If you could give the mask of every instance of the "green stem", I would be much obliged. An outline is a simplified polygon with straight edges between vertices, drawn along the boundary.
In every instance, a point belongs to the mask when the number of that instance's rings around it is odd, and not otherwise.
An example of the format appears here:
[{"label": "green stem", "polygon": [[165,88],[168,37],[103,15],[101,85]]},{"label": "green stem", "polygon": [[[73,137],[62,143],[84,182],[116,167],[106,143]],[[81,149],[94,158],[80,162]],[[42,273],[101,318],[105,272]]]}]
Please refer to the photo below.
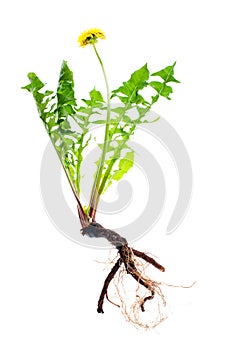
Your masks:
[{"label": "green stem", "polygon": [[105,131],[104,142],[101,156],[97,170],[94,182],[92,189],[89,207],[89,217],[93,220],[95,220],[95,215],[100,196],[99,188],[105,161],[106,155],[109,145],[110,142],[109,137],[110,115],[111,115],[110,100],[110,91],[108,83],[107,77],[103,63],[100,57],[96,48],[95,44],[93,43],[93,47],[96,55],[100,64],[103,74],[105,82],[107,95],[107,115],[106,120]]}]

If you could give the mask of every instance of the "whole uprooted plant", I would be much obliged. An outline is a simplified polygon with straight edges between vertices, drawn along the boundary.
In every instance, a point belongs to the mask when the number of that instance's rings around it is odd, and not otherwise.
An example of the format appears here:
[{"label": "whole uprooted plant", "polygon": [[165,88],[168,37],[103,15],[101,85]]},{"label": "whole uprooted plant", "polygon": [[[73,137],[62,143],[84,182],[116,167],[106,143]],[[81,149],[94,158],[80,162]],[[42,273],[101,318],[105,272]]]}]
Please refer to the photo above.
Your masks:
[{"label": "whole uprooted plant", "polygon": [[[73,74],[65,60],[62,64],[56,92],[44,89],[45,85],[34,73],[28,73],[30,83],[22,88],[31,92],[35,100],[39,114],[60,160],[77,203],[78,213],[82,228],[81,233],[90,237],[103,237],[118,251],[118,257],[114,264],[105,281],[99,298],[97,311],[103,314],[103,305],[105,297],[110,301],[108,294],[108,288],[111,281],[119,274],[127,273],[136,281],[138,287],[142,285],[146,293],[142,298],[137,295],[133,310],[134,318],[125,311],[125,316],[135,324],[142,325],[139,314],[145,311],[145,302],[152,299],[156,296],[164,305],[165,301],[159,282],[154,281],[145,275],[145,264],[152,265],[161,271],[165,271],[164,267],[155,261],[152,257],[129,246],[127,240],[112,230],[105,228],[95,220],[101,195],[109,188],[114,181],[120,181],[134,164],[134,150],[127,144],[139,124],[158,121],[158,119],[151,121],[147,118],[150,110],[160,97],[169,99],[172,92],[171,83],[178,83],[174,76],[174,64],[151,74],[146,63],[132,74],[128,80],[115,90],[110,91],[104,66],[96,47],[98,39],[105,39],[104,33],[98,29],[92,29],[81,34],[78,40],[81,47],[92,45],[102,70],[106,86],[106,98],[95,88],[90,91],[88,99],[82,99],[78,106],[75,96]],[[97,167],[94,178],[89,204],[84,206],[80,199],[81,187],[80,189],[81,169],[84,151],[88,146],[92,136],[89,128],[94,124],[103,124],[105,128],[104,141],[99,145],[101,152],[100,157],[96,163]],[[137,118],[131,118],[129,113],[133,110],[137,112]],[[112,107],[111,101],[120,101],[119,107]],[[161,314],[156,320],[155,325],[164,320]],[[143,97],[149,94],[149,98]]]}]

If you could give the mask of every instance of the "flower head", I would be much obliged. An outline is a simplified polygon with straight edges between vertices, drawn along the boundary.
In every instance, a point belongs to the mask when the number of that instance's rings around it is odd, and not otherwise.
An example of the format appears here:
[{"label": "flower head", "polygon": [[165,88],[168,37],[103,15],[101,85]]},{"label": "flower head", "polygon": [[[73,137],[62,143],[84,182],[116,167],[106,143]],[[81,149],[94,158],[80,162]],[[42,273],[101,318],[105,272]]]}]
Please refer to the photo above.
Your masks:
[{"label": "flower head", "polygon": [[84,47],[88,45],[89,44],[94,44],[96,43],[98,38],[103,39],[105,39],[105,34],[101,30],[96,28],[92,28],[84,32],[78,37],[78,41],[81,47]]}]

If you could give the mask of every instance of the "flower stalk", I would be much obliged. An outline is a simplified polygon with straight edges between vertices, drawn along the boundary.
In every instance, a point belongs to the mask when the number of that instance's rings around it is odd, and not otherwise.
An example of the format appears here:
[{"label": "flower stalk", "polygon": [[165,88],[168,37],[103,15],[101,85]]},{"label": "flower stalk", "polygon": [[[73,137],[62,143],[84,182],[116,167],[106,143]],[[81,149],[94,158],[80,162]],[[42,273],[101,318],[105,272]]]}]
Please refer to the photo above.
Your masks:
[{"label": "flower stalk", "polygon": [[89,216],[94,222],[95,220],[96,209],[100,198],[101,192],[99,191],[100,187],[100,184],[106,156],[110,141],[109,136],[109,130],[111,113],[110,98],[110,91],[107,77],[103,62],[102,61],[96,48],[96,46],[94,42],[93,44],[93,48],[101,67],[105,81],[107,98],[107,114],[106,118],[105,131],[103,148],[100,160],[98,164],[98,166],[92,189],[90,201],[89,206]]}]

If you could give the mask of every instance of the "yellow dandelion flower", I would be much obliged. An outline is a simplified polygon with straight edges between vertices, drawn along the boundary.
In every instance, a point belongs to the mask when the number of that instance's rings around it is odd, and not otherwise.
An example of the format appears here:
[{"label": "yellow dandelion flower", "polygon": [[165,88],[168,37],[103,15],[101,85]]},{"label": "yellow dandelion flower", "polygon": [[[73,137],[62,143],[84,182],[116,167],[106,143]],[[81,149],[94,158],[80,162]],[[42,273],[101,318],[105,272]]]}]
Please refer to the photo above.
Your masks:
[{"label": "yellow dandelion flower", "polygon": [[103,39],[105,39],[105,35],[104,32],[99,29],[95,28],[93,28],[83,32],[78,38],[78,42],[82,48],[88,45],[89,44],[94,44],[96,43],[98,38]]}]

